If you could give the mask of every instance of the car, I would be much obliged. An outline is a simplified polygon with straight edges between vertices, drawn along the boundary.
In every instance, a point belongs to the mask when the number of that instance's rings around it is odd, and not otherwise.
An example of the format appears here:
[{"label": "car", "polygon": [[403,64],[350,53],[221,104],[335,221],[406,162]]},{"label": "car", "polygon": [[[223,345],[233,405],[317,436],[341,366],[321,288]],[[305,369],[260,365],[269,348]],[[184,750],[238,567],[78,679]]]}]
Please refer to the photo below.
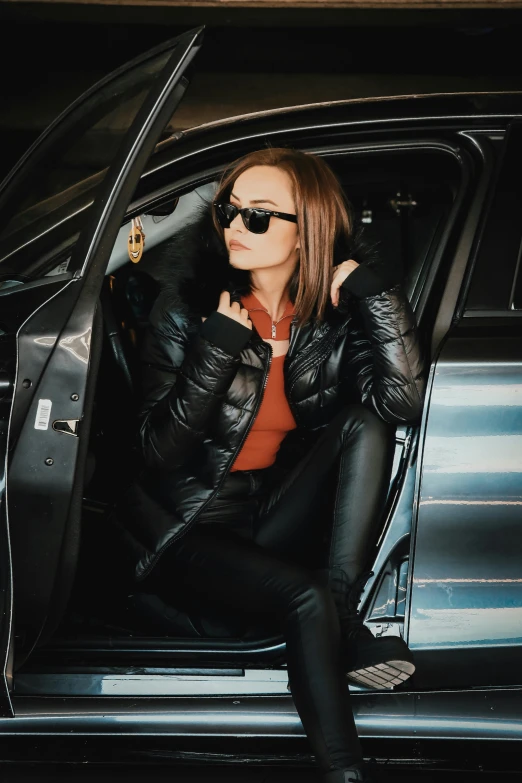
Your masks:
[{"label": "car", "polygon": [[124,65],[78,99],[38,139],[3,182],[0,191],[0,339],[1,505],[0,748],[3,761],[216,761],[226,763],[308,764],[309,748],[288,688],[283,640],[274,629],[242,625],[233,618],[195,615],[182,601],[175,606],[132,582],[133,552],[117,500],[138,459],[132,433],[139,402],[139,343],[173,248],[191,263],[208,241],[208,210],[219,174],[232,160],[265,144],[296,147],[325,157],[341,180],[361,224],[388,264],[396,265],[417,317],[431,365],[422,422],[396,428],[395,456],[371,575],[359,608],[374,635],[402,635],[416,656],[415,676],[393,690],[349,685],[365,754],[394,763],[518,766],[522,735],[522,92],[446,94],[330,102],[255,113],[178,131],[174,112],[187,88],[205,29],[195,28]]}]

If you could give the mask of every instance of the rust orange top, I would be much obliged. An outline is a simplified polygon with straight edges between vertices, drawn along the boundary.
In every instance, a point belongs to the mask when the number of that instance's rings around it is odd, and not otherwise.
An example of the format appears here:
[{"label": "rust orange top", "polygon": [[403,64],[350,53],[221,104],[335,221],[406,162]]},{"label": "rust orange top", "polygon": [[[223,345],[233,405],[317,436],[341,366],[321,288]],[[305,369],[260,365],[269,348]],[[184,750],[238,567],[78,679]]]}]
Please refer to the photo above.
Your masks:
[{"label": "rust orange top", "polygon": [[[268,467],[273,464],[282,441],[288,431],[295,429],[296,424],[285,394],[284,385],[283,366],[285,355],[272,357],[271,364],[262,401],[256,417],[242,448],[232,466],[231,470],[254,470]],[[290,335],[290,324],[295,311],[292,303],[288,302],[283,315],[277,322],[273,323],[269,313],[252,293],[242,298],[242,304],[249,312],[250,319],[258,332],[263,339],[288,340]]]}]

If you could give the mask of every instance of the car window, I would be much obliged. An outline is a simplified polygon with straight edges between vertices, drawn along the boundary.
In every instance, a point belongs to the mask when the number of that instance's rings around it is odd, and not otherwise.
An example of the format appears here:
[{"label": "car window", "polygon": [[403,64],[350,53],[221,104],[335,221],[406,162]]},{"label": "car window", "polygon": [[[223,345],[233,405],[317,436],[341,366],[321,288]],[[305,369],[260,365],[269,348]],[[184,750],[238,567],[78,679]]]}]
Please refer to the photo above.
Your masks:
[{"label": "car window", "polygon": [[380,259],[393,268],[395,278],[402,281],[410,299],[416,299],[420,292],[430,259],[438,246],[438,240],[445,226],[459,187],[461,175],[459,164],[451,154],[437,150],[418,150],[370,155],[338,157],[328,161],[340,180],[353,209],[356,221],[362,228],[362,236],[369,247],[374,246]]},{"label": "car window", "polygon": [[[338,155],[326,158],[339,178],[352,205],[356,223],[362,226],[365,243],[375,249],[383,262],[394,267],[394,276],[402,281],[413,304],[418,300],[435,250],[439,247],[441,234],[446,225],[459,186],[461,173],[456,159],[446,152],[418,151],[397,154],[383,153],[375,155]],[[128,265],[128,274],[143,280],[149,275],[161,287],[168,284],[174,264],[189,263],[189,259],[201,259],[208,249],[212,250],[217,240],[209,215],[217,181],[212,181],[184,193],[169,214],[148,214],[146,208],[141,216],[145,236],[144,253],[138,265],[130,264],[127,250],[130,222],[122,226],[113,250],[107,272],[112,275],[121,267]]]},{"label": "car window", "polygon": [[[215,181],[195,188],[177,198],[172,202],[167,202],[167,208],[155,210],[153,214],[146,212],[140,216],[145,236],[144,254],[139,264],[140,270],[148,272],[155,277],[161,277],[164,270],[161,259],[173,242],[189,241],[192,230],[196,231],[205,210],[209,209],[217,185]],[[106,274],[111,274],[129,262],[128,245],[128,238],[131,227],[131,221],[127,221],[121,228],[112,251]]]},{"label": "car window", "polygon": [[116,72],[95,86],[70,107],[40,139],[32,152],[15,172],[6,179],[0,197],[0,276],[4,277],[12,270],[18,274],[30,277],[52,246],[54,253],[60,245],[60,223],[66,220],[67,224],[62,240],[69,250],[86,221],[90,207],[121,142],[149,91],[152,83],[171,55],[175,44],[170,42]]},{"label": "car window", "polygon": [[476,247],[472,273],[466,304],[466,310],[469,315],[486,311],[500,314],[513,310],[522,309],[522,282],[520,270],[521,256],[522,226],[521,220],[522,210],[522,129],[522,123],[513,123],[507,131],[497,168],[496,178],[489,192],[489,202],[481,226],[481,230]]}]

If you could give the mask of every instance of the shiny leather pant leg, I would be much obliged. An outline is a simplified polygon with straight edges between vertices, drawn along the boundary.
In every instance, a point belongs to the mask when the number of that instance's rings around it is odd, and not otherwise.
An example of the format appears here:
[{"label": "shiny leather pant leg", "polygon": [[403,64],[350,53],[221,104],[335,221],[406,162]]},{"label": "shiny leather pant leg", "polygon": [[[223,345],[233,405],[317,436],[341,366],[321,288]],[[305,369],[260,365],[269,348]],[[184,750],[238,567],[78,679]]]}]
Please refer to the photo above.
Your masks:
[{"label": "shiny leather pant leg", "polygon": [[341,410],[303,457],[276,485],[262,504],[255,537],[257,543],[275,552],[291,555],[297,543],[316,532],[317,514],[312,511],[317,498],[324,490],[333,469],[337,470],[335,497],[331,527],[329,559],[329,581],[342,575],[348,583],[352,584],[364,570],[379,533],[383,509],[390,480],[394,448],[394,428],[362,405],[350,405]]},{"label": "shiny leather pant leg", "polygon": [[251,617],[255,613],[279,617],[286,643],[288,671],[294,701],[319,766],[324,773],[345,768],[361,760],[361,751],[351,708],[349,692],[341,663],[339,622],[330,590],[317,584],[306,569],[287,562],[246,538],[242,538],[225,527],[215,524],[195,526],[171,550],[162,567],[171,568],[186,590],[200,597],[205,607],[212,603],[237,609]]}]

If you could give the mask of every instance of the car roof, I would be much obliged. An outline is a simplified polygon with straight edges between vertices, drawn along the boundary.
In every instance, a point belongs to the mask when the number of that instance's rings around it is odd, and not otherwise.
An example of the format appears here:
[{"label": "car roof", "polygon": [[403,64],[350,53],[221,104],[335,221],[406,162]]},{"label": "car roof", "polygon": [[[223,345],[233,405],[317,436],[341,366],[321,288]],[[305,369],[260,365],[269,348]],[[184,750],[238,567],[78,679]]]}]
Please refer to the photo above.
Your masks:
[{"label": "car roof", "polygon": [[522,91],[472,92],[416,94],[347,99],[289,106],[238,115],[201,124],[182,131],[182,135],[191,137],[218,129],[225,129],[240,123],[252,123],[265,119],[276,119],[282,116],[290,118],[293,125],[313,121],[314,116],[329,114],[334,121],[353,124],[360,123],[431,119],[485,118],[486,117],[508,119],[522,115]]}]

